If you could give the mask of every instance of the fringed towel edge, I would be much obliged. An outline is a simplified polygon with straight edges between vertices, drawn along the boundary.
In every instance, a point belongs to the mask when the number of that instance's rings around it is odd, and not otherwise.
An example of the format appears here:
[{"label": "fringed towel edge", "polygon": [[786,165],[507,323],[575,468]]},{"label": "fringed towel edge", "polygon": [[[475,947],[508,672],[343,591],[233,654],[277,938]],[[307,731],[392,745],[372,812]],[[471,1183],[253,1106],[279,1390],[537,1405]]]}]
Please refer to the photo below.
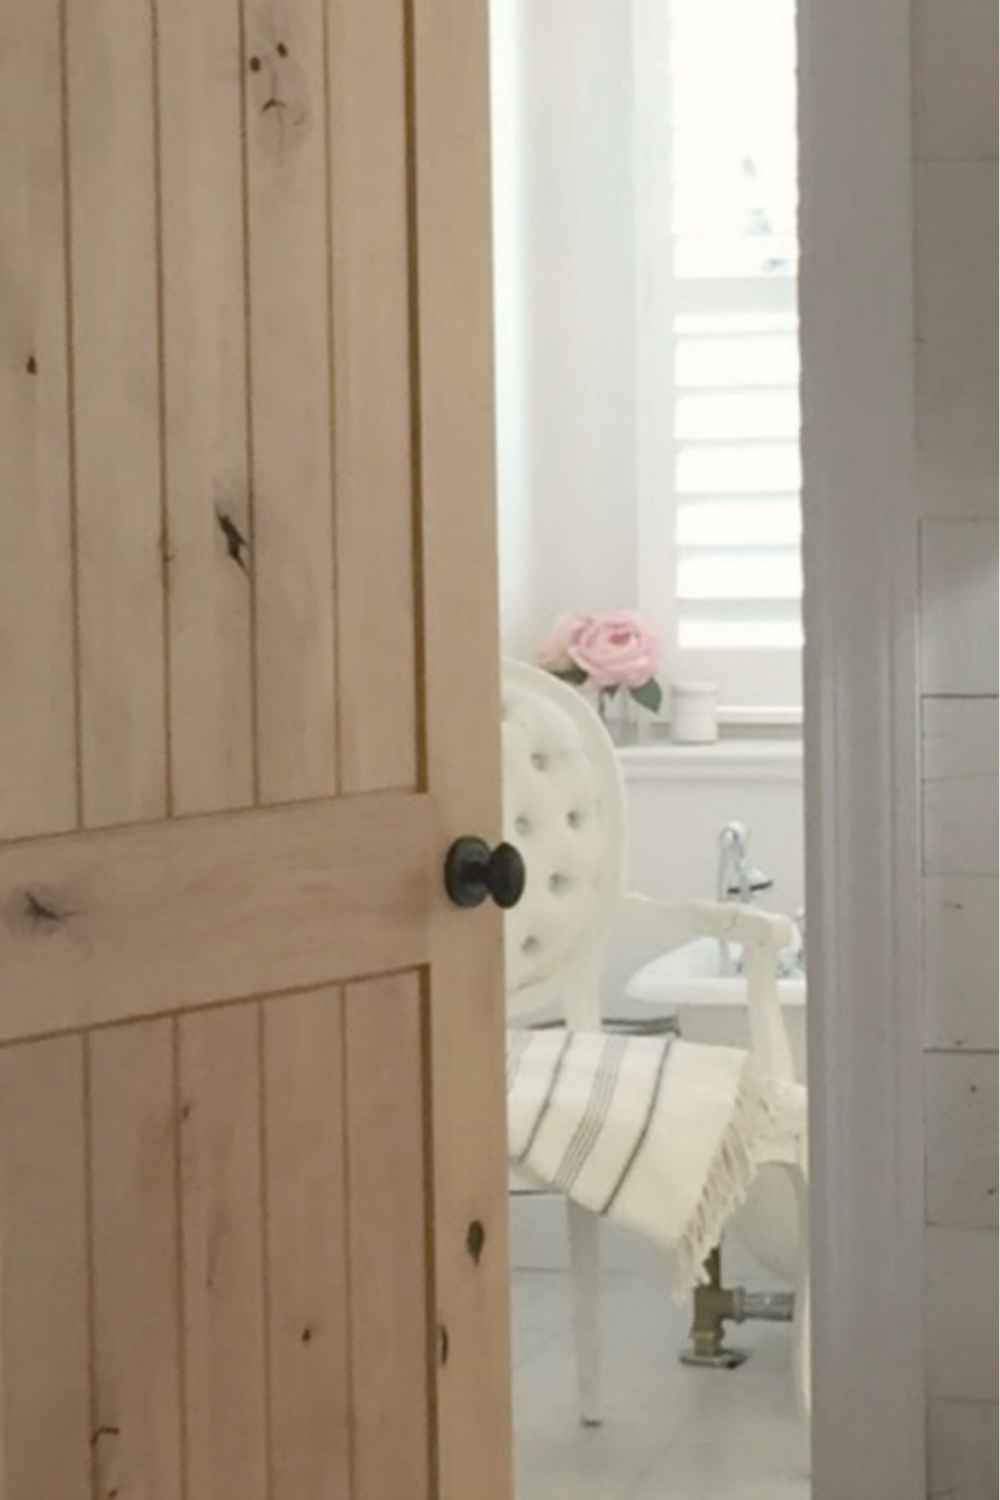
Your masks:
[{"label": "fringed towel edge", "polygon": [[742,1073],[732,1116],[708,1172],[700,1200],[680,1240],[668,1253],[673,1299],[679,1304],[698,1286],[706,1282],[705,1260],[718,1243],[727,1221],[745,1200],[759,1168],[758,1149],[775,1122],[775,1101],[766,1081],[748,1058]]}]

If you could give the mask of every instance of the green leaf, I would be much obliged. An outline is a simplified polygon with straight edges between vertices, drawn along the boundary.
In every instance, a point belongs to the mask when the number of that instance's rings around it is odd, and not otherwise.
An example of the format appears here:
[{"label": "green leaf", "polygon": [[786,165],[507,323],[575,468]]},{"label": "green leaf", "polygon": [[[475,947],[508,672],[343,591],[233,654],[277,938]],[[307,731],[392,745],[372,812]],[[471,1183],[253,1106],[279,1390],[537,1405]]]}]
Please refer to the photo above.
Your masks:
[{"label": "green leaf", "polygon": [[587,680],[587,674],[584,670],[577,666],[572,667],[552,673],[559,679],[572,685],[577,686],[584,684]]},{"label": "green leaf", "polygon": [[663,700],[662,690],[655,678],[651,678],[639,687],[629,689],[632,699],[653,713],[658,713]]}]

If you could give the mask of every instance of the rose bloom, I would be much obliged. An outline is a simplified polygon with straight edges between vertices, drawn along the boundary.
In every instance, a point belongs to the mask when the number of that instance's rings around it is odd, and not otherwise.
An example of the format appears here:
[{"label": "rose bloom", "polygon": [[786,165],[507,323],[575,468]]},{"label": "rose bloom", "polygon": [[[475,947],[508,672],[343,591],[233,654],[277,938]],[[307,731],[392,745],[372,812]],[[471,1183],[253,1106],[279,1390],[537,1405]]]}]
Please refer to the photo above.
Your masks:
[{"label": "rose bloom", "polygon": [[536,651],[535,658],[537,665],[550,672],[557,673],[571,670],[575,664],[569,652],[569,647],[574,638],[592,617],[576,613],[567,613],[559,616],[555,621],[550,631]]},{"label": "rose bloom", "polygon": [[598,688],[626,687],[639,688],[654,676],[662,651],[660,640],[633,611],[619,611],[596,615],[579,617],[576,629],[567,637],[565,649],[571,661],[587,673],[591,685]]}]

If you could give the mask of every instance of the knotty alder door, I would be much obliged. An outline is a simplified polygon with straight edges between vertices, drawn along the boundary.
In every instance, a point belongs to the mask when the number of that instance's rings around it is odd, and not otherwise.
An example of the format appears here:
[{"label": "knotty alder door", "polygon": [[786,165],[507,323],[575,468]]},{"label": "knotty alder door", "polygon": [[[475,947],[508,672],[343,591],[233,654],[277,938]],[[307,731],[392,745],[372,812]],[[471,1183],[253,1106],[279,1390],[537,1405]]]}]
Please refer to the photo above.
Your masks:
[{"label": "knotty alder door", "polygon": [[450,908],[441,886],[444,852],[458,834],[499,835],[498,668],[495,628],[485,3],[465,0],[8,0],[0,12],[0,1243],[0,1494],[3,1500],[510,1500],[501,980],[498,916]]}]

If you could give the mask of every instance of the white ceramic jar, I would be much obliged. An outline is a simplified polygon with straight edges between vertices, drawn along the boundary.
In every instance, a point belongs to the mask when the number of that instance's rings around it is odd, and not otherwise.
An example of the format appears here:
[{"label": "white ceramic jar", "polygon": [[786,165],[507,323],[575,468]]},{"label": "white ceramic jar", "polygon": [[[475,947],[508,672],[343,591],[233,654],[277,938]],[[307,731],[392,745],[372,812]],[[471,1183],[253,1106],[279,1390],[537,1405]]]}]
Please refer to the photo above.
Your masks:
[{"label": "white ceramic jar", "polygon": [[681,744],[705,744],[715,742],[718,738],[718,684],[707,681],[680,681],[670,684],[670,729],[672,741]]}]

